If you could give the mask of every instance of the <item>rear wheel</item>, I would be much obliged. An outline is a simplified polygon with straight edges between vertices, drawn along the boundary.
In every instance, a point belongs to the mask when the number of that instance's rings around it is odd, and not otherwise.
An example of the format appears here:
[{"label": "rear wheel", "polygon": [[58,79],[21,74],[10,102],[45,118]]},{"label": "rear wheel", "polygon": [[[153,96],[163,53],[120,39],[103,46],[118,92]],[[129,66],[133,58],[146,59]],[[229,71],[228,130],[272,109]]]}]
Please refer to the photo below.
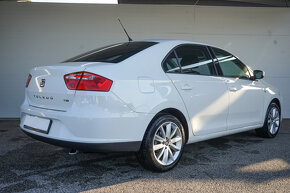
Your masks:
[{"label": "rear wheel", "polygon": [[256,133],[260,136],[263,137],[272,138],[276,136],[277,135],[280,128],[281,120],[281,112],[279,106],[275,103],[271,103],[268,108],[264,123],[263,127],[258,129],[256,129]]},{"label": "rear wheel", "polygon": [[140,151],[137,153],[137,157],[142,166],[148,169],[156,171],[167,171],[173,168],[178,162],[182,154],[183,147],[185,142],[185,138],[184,131],[183,127],[179,120],[174,116],[165,114],[157,118],[149,127],[144,137]]}]

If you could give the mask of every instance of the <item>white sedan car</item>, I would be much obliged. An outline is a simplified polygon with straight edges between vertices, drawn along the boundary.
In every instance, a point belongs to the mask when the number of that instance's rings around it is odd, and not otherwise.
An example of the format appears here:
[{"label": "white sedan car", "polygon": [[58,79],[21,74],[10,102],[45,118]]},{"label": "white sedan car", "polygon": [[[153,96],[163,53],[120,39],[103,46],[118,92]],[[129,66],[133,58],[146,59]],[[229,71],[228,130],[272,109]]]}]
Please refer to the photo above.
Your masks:
[{"label": "white sedan car", "polygon": [[25,100],[21,107],[21,128],[28,135],[36,139],[52,144],[73,149],[91,151],[132,151],[137,152],[137,156],[141,164],[146,168],[157,171],[166,171],[174,167],[180,159],[184,145],[195,142],[255,129],[258,135],[271,138],[277,136],[282,118],[281,111],[281,97],[279,91],[262,80],[265,72],[258,70],[253,71],[236,57],[228,52],[213,46],[193,42],[174,40],[148,40],[122,43],[112,45],[91,51],[56,65],[35,67],[31,70],[26,85]]}]

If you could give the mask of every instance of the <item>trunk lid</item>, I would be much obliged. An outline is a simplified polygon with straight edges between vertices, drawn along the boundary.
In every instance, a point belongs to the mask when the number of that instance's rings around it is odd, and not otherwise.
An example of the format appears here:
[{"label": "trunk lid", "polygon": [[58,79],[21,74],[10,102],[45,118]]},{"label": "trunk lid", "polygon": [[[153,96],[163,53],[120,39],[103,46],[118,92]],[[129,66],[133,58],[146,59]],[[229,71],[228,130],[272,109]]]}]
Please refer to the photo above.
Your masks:
[{"label": "trunk lid", "polygon": [[30,73],[32,76],[29,86],[26,90],[29,104],[32,106],[42,108],[62,111],[66,111],[69,107],[70,108],[73,102],[76,90],[69,90],[66,85],[64,79],[64,75],[75,72],[84,71],[86,66],[87,62],[76,62],[72,63],[62,63],[57,65],[49,66],[45,66],[37,67],[31,70]]}]

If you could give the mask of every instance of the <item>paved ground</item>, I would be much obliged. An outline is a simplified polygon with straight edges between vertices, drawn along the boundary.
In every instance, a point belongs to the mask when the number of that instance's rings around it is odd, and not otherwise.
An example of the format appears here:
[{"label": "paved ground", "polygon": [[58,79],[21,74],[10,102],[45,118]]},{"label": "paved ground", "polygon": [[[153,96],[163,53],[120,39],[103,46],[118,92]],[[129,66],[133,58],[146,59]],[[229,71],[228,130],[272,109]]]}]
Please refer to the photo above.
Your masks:
[{"label": "paved ground", "polygon": [[278,136],[274,139],[264,139],[255,136],[254,132],[248,132],[198,143],[186,146],[185,151],[179,165],[171,171],[166,173],[154,173],[143,169],[138,163],[134,155],[128,153],[110,154],[82,153],[75,155],[68,155],[68,150],[46,144],[29,138],[18,129],[18,121],[0,121],[0,192],[82,192],[86,191],[93,192],[216,192],[290,192],[290,120],[283,121],[283,126]]}]

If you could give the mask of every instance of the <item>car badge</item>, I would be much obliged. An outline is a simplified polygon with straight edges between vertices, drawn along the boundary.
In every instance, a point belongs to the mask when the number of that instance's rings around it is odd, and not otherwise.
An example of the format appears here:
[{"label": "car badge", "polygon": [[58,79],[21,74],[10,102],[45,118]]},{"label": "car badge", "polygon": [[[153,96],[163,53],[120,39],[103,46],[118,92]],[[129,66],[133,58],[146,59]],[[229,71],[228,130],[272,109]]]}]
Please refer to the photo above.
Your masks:
[{"label": "car badge", "polygon": [[40,87],[44,87],[45,85],[45,79],[41,79],[40,86]]}]

